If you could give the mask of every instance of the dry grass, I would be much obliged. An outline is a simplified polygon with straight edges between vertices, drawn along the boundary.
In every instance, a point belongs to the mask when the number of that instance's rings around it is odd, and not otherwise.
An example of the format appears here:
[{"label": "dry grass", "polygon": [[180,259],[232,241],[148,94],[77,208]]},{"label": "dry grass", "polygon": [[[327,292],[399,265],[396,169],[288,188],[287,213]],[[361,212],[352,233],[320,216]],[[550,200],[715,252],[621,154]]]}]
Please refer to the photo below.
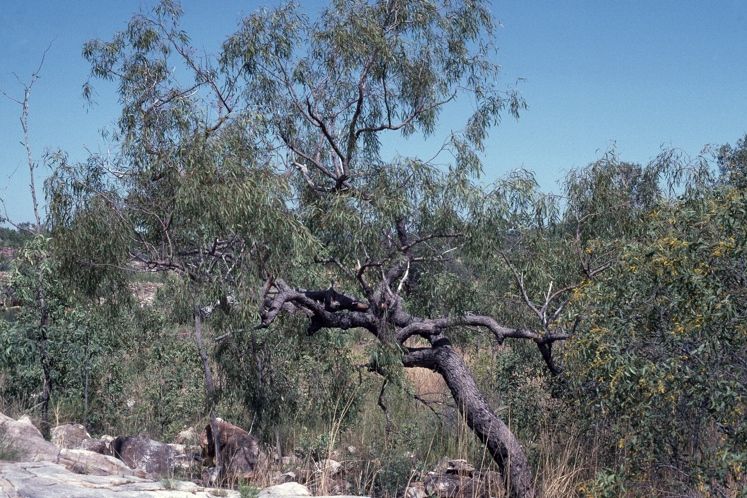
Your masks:
[{"label": "dry grass", "polygon": [[428,369],[427,368],[410,368],[405,370],[405,374],[406,378],[413,388],[414,394],[424,399],[431,401],[443,401],[443,398],[449,396],[449,390],[440,374]]},{"label": "dry grass", "polygon": [[539,455],[536,473],[536,483],[542,497],[547,498],[561,498],[577,496],[579,487],[589,476],[594,474],[595,449],[586,447],[573,436],[566,436],[565,441],[544,433],[536,449]]}]

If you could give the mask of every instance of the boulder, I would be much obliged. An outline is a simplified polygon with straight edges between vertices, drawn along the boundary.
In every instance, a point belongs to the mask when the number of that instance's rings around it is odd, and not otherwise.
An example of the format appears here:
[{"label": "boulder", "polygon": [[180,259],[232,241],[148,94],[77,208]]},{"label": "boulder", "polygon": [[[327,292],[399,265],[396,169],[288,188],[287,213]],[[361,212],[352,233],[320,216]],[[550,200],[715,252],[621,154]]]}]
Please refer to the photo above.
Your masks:
[{"label": "boulder", "polygon": [[45,440],[40,433],[27,417],[23,417],[16,421],[0,413],[0,444],[3,448],[7,459],[22,462],[34,462],[43,461],[59,463],[73,472],[97,475],[111,474],[119,476],[131,476],[137,474],[133,470],[124,465],[116,459],[90,451],[60,448]]},{"label": "boulder", "polygon": [[[433,472],[429,472],[423,481],[425,495],[441,498],[487,498],[504,494],[503,482],[500,475],[494,471],[477,471],[473,465],[462,459],[452,459],[445,457],[439,461]],[[412,497],[408,496],[405,498],[417,498],[420,489],[411,489]]]},{"label": "boulder", "polygon": [[199,435],[195,429],[196,428],[187,428],[178,433],[174,440],[174,443],[187,446],[196,446],[200,444],[200,440]]},{"label": "boulder", "polygon": [[25,416],[15,420],[0,413],[0,442],[4,449],[3,453],[8,455],[4,458],[19,461],[55,461],[60,450],[53,444],[45,440],[40,432],[31,422],[29,418]]},{"label": "boulder", "polygon": [[145,473],[131,470],[124,462],[111,456],[104,455],[90,451],[81,449],[70,449],[65,448],[61,449],[56,462],[62,465],[74,473],[102,476],[106,475],[113,476],[129,476],[136,475],[140,477],[145,477]]},{"label": "boulder", "polygon": [[54,427],[51,431],[51,442],[60,448],[75,449],[80,449],[85,441],[91,439],[91,438],[84,426],[80,424],[66,424]]},{"label": "boulder", "polygon": [[463,459],[455,459],[443,458],[437,465],[434,471],[437,474],[446,474],[472,477],[475,472],[475,467]]},{"label": "boulder", "polygon": [[[258,440],[244,430],[221,419],[217,419],[219,434],[219,443],[222,463],[225,475],[235,478],[251,478],[256,467],[260,456],[260,450]],[[208,466],[212,466],[215,459],[215,446],[211,426],[208,424],[200,435],[200,444],[202,451],[203,463]]]},{"label": "boulder", "polygon": [[100,438],[93,438],[85,440],[81,443],[80,448],[86,450],[105,455],[112,456],[111,448],[111,444],[114,440],[114,437],[105,435]]},{"label": "boulder", "polygon": [[342,464],[335,460],[329,459],[325,459],[320,461],[315,464],[316,471],[320,473],[324,473],[328,476],[334,476],[340,473],[342,469]]},{"label": "boulder", "polygon": [[298,478],[296,473],[292,471],[288,471],[283,473],[278,473],[275,479],[274,478],[275,483],[279,484],[291,482],[297,482]]},{"label": "boulder", "polygon": [[311,496],[311,493],[307,487],[295,482],[289,482],[280,484],[262,489],[259,493],[258,498],[273,498],[278,497],[301,496]]},{"label": "boulder", "polygon": [[173,450],[174,454],[173,467],[187,470],[193,467],[200,459],[200,450],[199,446],[191,446],[180,444],[167,444]]},{"label": "boulder", "polygon": [[460,495],[461,483],[459,477],[442,474],[430,473],[424,480],[424,485],[427,495],[442,498],[453,498]]},{"label": "boulder", "polygon": [[144,436],[117,437],[111,444],[112,454],[124,462],[129,468],[141,471],[147,475],[156,477],[161,476],[172,475],[174,467],[189,467],[193,460],[193,455],[187,453],[185,447],[180,445],[171,445],[152,440]]},{"label": "boulder", "polygon": [[404,498],[428,498],[428,494],[423,483],[419,482],[412,482],[406,489],[404,494]]}]

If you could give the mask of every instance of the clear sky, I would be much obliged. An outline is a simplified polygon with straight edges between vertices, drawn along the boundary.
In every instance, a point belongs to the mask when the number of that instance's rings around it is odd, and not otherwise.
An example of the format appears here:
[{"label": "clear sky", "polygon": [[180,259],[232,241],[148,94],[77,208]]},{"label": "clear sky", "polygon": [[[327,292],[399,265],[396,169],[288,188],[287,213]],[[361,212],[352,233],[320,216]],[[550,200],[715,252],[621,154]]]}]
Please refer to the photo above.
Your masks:
[{"label": "clear sky", "polygon": [[[517,122],[508,116],[492,133],[484,157],[487,180],[495,179],[521,166],[535,171],[545,190],[557,190],[557,182],[568,170],[590,163],[614,145],[624,160],[645,163],[665,146],[678,148],[695,156],[707,144],[733,143],[747,133],[747,0],[561,0],[551,1],[517,0],[509,2],[493,1],[493,11],[502,24],[496,39],[505,87],[517,86],[530,107]],[[44,50],[52,43],[31,100],[31,143],[37,159],[48,149],[64,148],[74,160],[84,159],[88,150],[98,152],[107,150],[99,130],[113,125],[119,110],[112,86],[96,82],[97,106],[88,107],[81,96],[81,85],[88,77],[88,66],[80,55],[83,42],[94,37],[106,39],[123,27],[133,12],[153,6],[152,0],[3,0],[0,12],[0,89],[19,98],[23,91],[12,72],[25,81],[35,69]],[[0,197],[5,199],[11,220],[30,220],[32,215],[24,151],[20,143],[19,106],[0,97]],[[197,47],[214,54],[224,38],[236,28],[239,18],[275,0],[184,0],[184,24]],[[393,141],[390,146],[404,155],[426,154],[422,143]],[[442,116],[449,126],[461,127],[459,109],[449,109],[453,116]],[[299,2],[310,10],[317,10],[324,2],[317,0]]]}]

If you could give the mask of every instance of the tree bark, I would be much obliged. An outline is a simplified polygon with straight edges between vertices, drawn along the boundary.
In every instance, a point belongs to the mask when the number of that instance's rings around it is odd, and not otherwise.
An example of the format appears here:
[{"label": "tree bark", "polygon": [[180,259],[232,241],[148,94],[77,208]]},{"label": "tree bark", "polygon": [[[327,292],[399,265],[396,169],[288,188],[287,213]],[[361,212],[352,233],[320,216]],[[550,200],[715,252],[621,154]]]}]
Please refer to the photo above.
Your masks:
[{"label": "tree bark", "polygon": [[51,427],[49,419],[49,406],[51,397],[52,389],[51,361],[47,349],[46,333],[44,333],[44,337],[41,342],[40,349],[42,357],[41,362],[43,374],[43,387],[41,401],[42,419],[40,425],[41,432],[44,438],[48,440],[50,439],[50,431]]},{"label": "tree bark", "polygon": [[36,296],[40,312],[38,335],[36,345],[40,354],[40,360],[43,376],[43,386],[41,400],[41,404],[42,418],[40,426],[41,432],[44,438],[50,440],[50,435],[49,406],[53,387],[52,376],[52,360],[49,353],[49,349],[47,329],[49,325],[49,311],[45,295],[43,275],[40,271],[37,283]]},{"label": "tree bark", "polygon": [[446,339],[435,342],[434,347],[410,351],[403,359],[404,366],[429,368],[441,374],[450,390],[460,412],[464,416],[469,427],[485,445],[500,469],[505,481],[506,488],[512,498],[532,498],[536,497],[531,469],[522,446],[509,428],[492,410],[478,388],[470,371],[459,354],[454,351]]},{"label": "tree bark", "polygon": [[217,479],[221,476],[223,462],[221,457],[220,436],[220,428],[215,413],[216,395],[216,391],[209,362],[209,358],[205,348],[202,333],[202,320],[199,307],[196,306],[194,313],[194,330],[195,342],[202,362],[204,374],[206,394],[206,406],[210,419],[210,425],[213,442],[215,450],[214,464],[216,470],[214,474]]}]

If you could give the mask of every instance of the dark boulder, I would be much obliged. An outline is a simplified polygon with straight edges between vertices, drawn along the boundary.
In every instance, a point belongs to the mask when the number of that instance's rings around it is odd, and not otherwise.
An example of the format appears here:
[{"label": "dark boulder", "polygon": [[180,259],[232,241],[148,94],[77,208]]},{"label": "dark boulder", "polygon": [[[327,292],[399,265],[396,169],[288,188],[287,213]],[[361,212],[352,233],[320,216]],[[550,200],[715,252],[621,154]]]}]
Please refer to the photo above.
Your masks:
[{"label": "dark boulder", "polygon": [[[260,449],[257,439],[244,430],[221,419],[217,419],[220,453],[224,475],[241,478],[249,478],[256,467],[260,456]],[[215,459],[215,448],[212,427],[208,424],[200,435],[200,444],[202,448],[203,463],[208,466],[214,465]]]},{"label": "dark boulder", "polygon": [[131,436],[125,437],[119,436],[111,444],[112,454],[127,464],[130,468],[144,471],[149,476],[161,476],[172,475],[175,468],[184,466],[185,461],[193,460],[193,455],[185,453],[184,447],[180,445],[171,445],[152,440],[144,436]]}]

